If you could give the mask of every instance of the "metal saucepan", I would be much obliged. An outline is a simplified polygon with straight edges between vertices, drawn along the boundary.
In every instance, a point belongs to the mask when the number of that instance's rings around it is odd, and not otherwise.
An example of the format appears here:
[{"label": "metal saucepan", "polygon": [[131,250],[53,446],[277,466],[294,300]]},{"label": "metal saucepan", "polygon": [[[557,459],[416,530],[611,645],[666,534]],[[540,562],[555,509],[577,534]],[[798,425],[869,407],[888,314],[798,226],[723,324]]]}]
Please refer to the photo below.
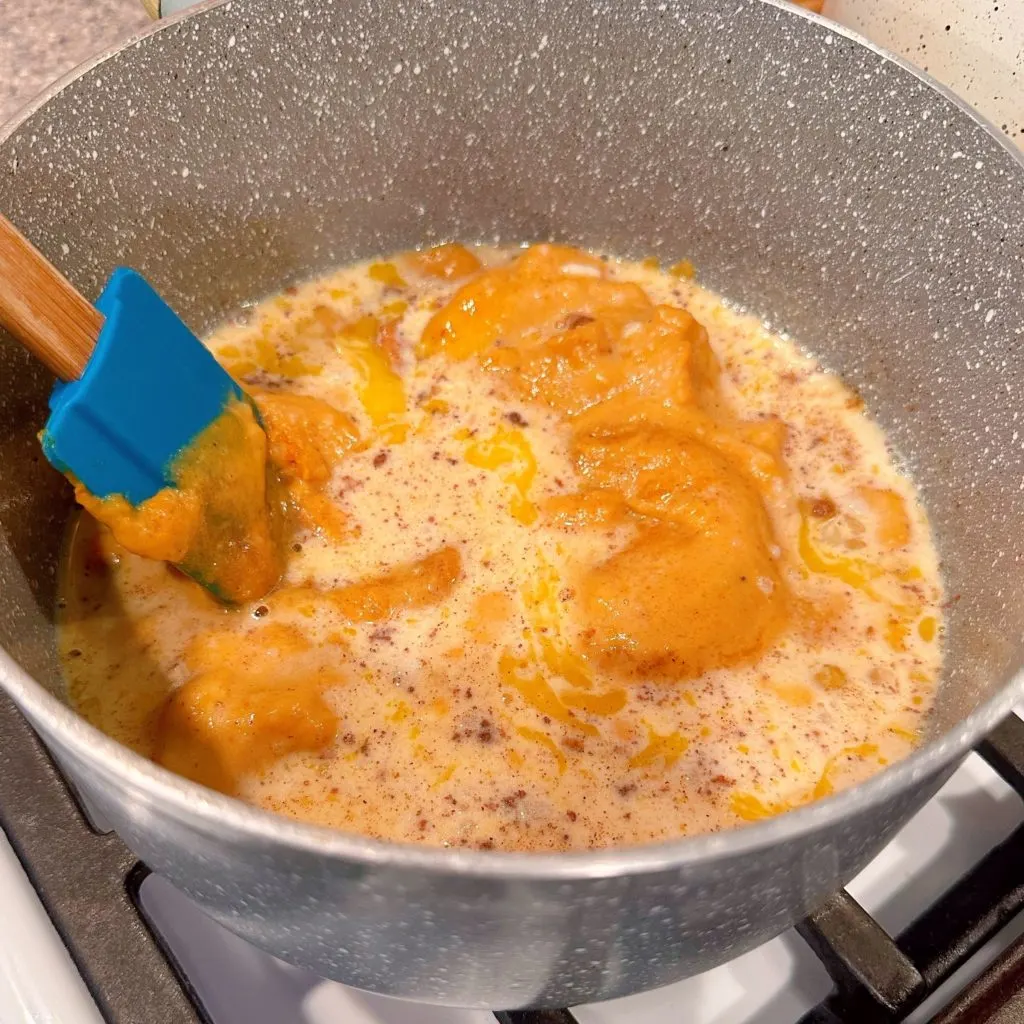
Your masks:
[{"label": "metal saucepan", "polygon": [[52,627],[55,564],[70,495],[37,454],[49,381],[11,342],[0,346],[0,643],[0,680],[92,802],[138,855],[228,927],[282,958],[355,986],[420,1000],[504,1008],[589,1002],[671,982],[738,955],[790,925],[858,871],[945,779],[972,744],[1006,714],[1022,691],[1024,467],[1021,436],[1024,310],[1024,170],[1019,155],[968,110],[921,75],[829,24],[768,0],[567,0],[383,3],[372,0],[233,0],[167,24],[57,86],[0,140],[0,205],[88,295],[118,261],[138,266],[199,331],[234,307],[351,259],[441,240],[566,240],[628,256],[693,259],[703,281],[794,334],[863,393],[922,488],[939,540],[949,592],[948,669],[926,746],[862,785],[803,809],[734,832],[569,856],[456,851],[387,844],[284,820],[174,777],[96,732],[63,704]]}]

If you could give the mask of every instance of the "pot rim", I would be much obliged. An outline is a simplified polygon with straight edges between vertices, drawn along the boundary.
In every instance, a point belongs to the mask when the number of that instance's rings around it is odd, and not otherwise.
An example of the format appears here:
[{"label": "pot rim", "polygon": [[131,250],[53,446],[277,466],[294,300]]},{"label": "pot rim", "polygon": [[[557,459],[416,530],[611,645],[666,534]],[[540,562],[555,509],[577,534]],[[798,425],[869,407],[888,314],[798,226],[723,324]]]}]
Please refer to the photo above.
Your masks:
[{"label": "pot rim", "polygon": [[[717,859],[748,855],[837,825],[842,819],[863,813],[938,773],[969,752],[976,742],[1005,718],[1024,694],[1024,666],[1019,667],[1009,682],[954,728],[857,785],[772,818],[723,831],[642,845],[565,853],[540,853],[464,850],[378,840],[332,828],[307,824],[247,804],[175,775],[102,733],[31,677],[6,651],[0,648],[0,684],[38,727],[87,767],[89,773],[127,787],[177,820],[214,837],[230,829],[251,842],[286,845],[298,852],[393,869],[488,879],[509,879],[555,883],[579,879],[599,879],[692,868]],[[1024,181],[1024,153],[980,113],[932,76],[852,30],[782,0],[755,0],[866,48],[930,87],[1003,147]],[[230,7],[235,0],[204,0],[78,65],[48,86],[0,128],[1,146],[53,97],[111,57],[186,20],[222,6]]]}]

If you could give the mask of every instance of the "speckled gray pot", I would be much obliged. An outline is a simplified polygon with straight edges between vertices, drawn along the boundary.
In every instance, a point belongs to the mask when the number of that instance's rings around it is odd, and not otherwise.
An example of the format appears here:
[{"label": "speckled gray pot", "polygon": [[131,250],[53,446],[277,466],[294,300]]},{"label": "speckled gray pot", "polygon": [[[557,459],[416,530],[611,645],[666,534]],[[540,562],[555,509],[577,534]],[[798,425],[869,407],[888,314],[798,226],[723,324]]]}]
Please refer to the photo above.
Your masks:
[{"label": "speckled gray pot", "polygon": [[1024,322],[1024,171],[1017,157],[959,104],[905,68],[824,23],[760,0],[537,0],[511,8],[502,0],[420,3],[234,1],[168,25],[72,79],[14,126],[0,146],[0,205],[90,294],[118,260],[138,265],[199,330],[234,306],[351,258],[446,238],[521,240],[553,236],[625,254],[693,259],[704,281],[792,332],[860,388],[917,475],[938,531],[950,593],[948,670],[929,745],[866,784],[815,805],[739,831],[648,847],[562,857],[446,851],[383,844],[281,820],[168,775],[96,733],[63,705],[50,636],[54,562],[68,495],[38,457],[33,433],[42,420],[48,381],[10,343],[2,348],[0,414],[0,626],[2,682],[131,848],[229,927],[284,958],[354,985],[418,999],[496,1007],[580,1003],[667,983],[736,955],[789,925],[870,858],[1019,696],[1024,587],[1020,540],[1024,499],[1019,350]]}]

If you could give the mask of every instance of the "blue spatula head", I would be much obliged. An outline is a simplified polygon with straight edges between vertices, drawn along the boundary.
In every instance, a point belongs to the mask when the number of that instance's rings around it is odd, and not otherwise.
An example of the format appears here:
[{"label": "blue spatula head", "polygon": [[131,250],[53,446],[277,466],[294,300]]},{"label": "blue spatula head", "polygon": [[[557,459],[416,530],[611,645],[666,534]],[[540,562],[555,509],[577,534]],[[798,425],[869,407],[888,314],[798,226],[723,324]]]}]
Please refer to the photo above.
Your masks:
[{"label": "blue spatula head", "polygon": [[218,417],[230,400],[245,398],[244,393],[199,340],[139,274],[127,268],[116,269],[95,306],[106,318],[90,361],[79,381],[56,384],[50,400],[51,413],[41,439],[46,457],[60,472],[73,474],[95,497],[122,495],[135,506],[175,483],[170,472],[175,458]]}]

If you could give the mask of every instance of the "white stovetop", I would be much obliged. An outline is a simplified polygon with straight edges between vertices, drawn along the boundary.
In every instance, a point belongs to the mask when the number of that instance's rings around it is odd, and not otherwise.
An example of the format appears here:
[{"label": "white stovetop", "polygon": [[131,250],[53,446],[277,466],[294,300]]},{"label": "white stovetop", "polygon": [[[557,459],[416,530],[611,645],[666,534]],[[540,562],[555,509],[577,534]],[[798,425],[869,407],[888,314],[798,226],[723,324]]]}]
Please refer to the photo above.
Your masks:
[{"label": "white stovetop", "polygon": [[[160,878],[152,877],[143,885],[143,901],[178,955],[217,1024],[494,1024],[490,1013],[420,1006],[360,993],[284,965],[217,926]],[[915,62],[965,97],[1019,144],[1024,145],[1024,1],[1008,0],[827,0],[825,13]],[[1024,808],[1014,793],[974,755],[848,889],[891,932],[898,931],[1024,818]],[[791,931],[739,959],[686,982],[627,999],[574,1009],[582,1024],[728,1024],[792,1024],[830,990],[826,973],[795,934]],[[5,839],[0,832],[0,1024],[102,1024],[101,1017]],[[1024,927],[1024,920],[1011,925],[947,987],[954,991]],[[928,1020],[931,1002],[911,1019]]]}]

